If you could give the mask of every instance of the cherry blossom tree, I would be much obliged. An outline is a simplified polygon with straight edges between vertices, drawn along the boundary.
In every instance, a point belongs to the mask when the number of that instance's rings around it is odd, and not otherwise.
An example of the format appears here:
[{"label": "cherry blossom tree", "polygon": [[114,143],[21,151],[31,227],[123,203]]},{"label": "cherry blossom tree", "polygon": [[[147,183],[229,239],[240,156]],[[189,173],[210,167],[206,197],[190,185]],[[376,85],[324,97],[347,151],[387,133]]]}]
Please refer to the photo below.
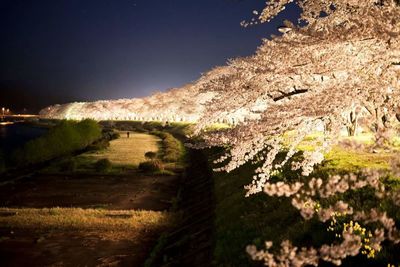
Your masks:
[{"label": "cherry blossom tree", "polygon": [[[380,249],[384,240],[400,243],[399,233],[393,220],[384,212],[372,209],[368,212],[358,210],[342,201],[321,208],[319,201],[347,191],[368,187],[373,188],[377,198],[393,199],[393,203],[398,204],[398,193],[386,192],[377,173],[368,173],[361,179],[356,176],[334,176],[326,180],[312,178],[307,184],[299,182],[291,184],[269,182],[270,177],[290,162],[292,170],[301,170],[302,175],[309,176],[315,165],[323,161],[323,154],[335,142],[340,131],[344,128],[352,135],[356,133],[359,115],[367,116],[376,133],[376,142],[383,143],[387,129],[391,128],[399,117],[398,113],[400,97],[400,14],[399,1],[389,0],[296,0],[276,0],[267,2],[264,10],[252,12],[258,17],[249,22],[242,22],[243,27],[259,23],[267,23],[281,12],[291,3],[297,4],[302,10],[299,27],[288,21],[278,30],[283,34],[265,41],[254,56],[232,60],[229,65],[230,72],[203,83],[199,88],[200,92],[214,92],[214,97],[208,104],[203,115],[197,124],[196,133],[202,135],[205,141],[198,147],[211,146],[225,146],[229,152],[215,161],[219,166],[216,170],[229,172],[248,162],[260,163],[251,184],[246,187],[248,196],[262,191],[271,196],[292,198],[291,204],[299,210],[305,221],[317,216],[321,222],[335,220],[335,216],[346,216],[353,219],[342,227],[342,242],[324,245],[319,248],[295,247],[287,240],[282,242],[280,254],[270,253],[271,242],[266,242],[266,250],[259,250],[254,246],[248,246],[248,252],[254,260],[263,260],[267,266],[317,266],[320,259],[340,266],[344,258],[362,253],[372,257]],[[299,162],[291,160],[300,142],[309,134],[322,128],[325,134],[313,143],[316,150],[303,152],[304,159]],[[236,118],[236,127],[210,132],[206,130],[208,125],[229,118]],[[353,220],[359,220],[364,225],[379,222],[381,227],[369,232],[366,239],[366,228]],[[286,157],[278,159],[278,153],[286,153]]]},{"label": "cherry blossom tree", "polygon": [[305,26],[300,27],[288,22],[280,29],[283,35],[264,42],[255,55],[247,58],[234,59],[229,63],[230,72],[201,85],[200,91],[213,92],[215,97],[208,104],[204,113],[197,126],[198,134],[210,124],[228,118],[236,118],[239,123],[236,127],[215,132],[202,132],[208,146],[230,145],[229,162],[222,169],[228,171],[238,167],[250,160],[254,160],[260,151],[270,148],[263,167],[259,169],[253,185],[249,186],[249,193],[261,192],[270,172],[274,169],[273,158],[283,145],[282,136],[289,131],[298,131],[297,137],[289,151],[293,150],[298,142],[309,133],[322,125],[326,131],[323,146],[314,153],[310,153],[311,158],[305,160],[305,164],[309,166],[320,162],[320,152],[329,147],[329,142],[333,142],[343,126],[348,126],[354,134],[355,128],[350,124],[356,124],[359,111],[363,109],[369,111],[375,125],[376,132],[380,133],[395,121],[400,95],[400,9],[394,0],[380,1],[373,0],[361,1],[348,0],[326,1],[322,0],[308,1],[278,0],[269,2],[261,12],[256,12],[259,22],[267,22],[281,12],[287,4],[294,2],[302,8],[301,20]]}]

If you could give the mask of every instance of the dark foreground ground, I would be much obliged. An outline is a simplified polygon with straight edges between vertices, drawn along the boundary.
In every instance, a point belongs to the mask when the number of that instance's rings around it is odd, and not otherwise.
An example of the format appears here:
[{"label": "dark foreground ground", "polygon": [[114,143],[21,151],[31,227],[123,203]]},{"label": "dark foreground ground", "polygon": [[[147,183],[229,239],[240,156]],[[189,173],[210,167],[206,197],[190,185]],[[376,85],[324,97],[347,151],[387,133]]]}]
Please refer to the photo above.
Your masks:
[{"label": "dark foreground ground", "polygon": [[[166,229],[151,227],[131,231],[124,229],[95,229],[75,227],[69,228],[53,226],[49,227],[25,227],[0,225],[0,266],[141,266],[154,246],[159,236]],[[84,209],[100,209],[108,211],[134,210],[165,211],[171,206],[171,200],[176,196],[179,183],[179,176],[148,176],[138,173],[134,175],[113,176],[103,175],[90,176],[86,175],[67,176],[59,175],[38,175],[0,186],[0,207],[31,209],[38,209],[56,207],[78,207]],[[0,219],[16,215],[2,211],[0,215]],[[115,218],[117,224],[120,218]]]},{"label": "dark foreground ground", "polygon": [[42,174],[27,178],[14,183],[10,183],[0,187],[0,207],[28,207],[33,208],[60,207],[100,208],[117,210],[132,209],[162,211],[169,208],[171,199],[176,195],[178,176],[149,176],[138,173],[132,175],[119,175],[115,176],[109,175],[46,175]]}]

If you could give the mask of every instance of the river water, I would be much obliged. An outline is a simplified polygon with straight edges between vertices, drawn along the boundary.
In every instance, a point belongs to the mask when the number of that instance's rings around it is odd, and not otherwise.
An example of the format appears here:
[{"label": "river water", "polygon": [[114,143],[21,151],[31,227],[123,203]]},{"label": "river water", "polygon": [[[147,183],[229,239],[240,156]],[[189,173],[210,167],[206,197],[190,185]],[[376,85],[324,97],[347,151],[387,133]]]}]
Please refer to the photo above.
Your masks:
[{"label": "river water", "polygon": [[24,145],[25,143],[42,135],[47,131],[47,129],[33,126],[28,124],[23,123],[19,123],[9,124],[0,124],[0,151],[6,156],[10,154],[14,150]]}]

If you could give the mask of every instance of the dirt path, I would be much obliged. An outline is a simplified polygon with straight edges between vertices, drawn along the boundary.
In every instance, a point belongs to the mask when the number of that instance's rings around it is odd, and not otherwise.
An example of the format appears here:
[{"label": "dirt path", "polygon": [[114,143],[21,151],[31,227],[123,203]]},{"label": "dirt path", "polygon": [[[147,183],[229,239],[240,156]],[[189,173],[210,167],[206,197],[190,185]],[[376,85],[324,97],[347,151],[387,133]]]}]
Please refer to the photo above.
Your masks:
[{"label": "dirt path", "polygon": [[39,174],[25,178],[14,183],[0,186],[0,207],[19,207],[38,208],[61,207],[100,208],[118,210],[131,209],[135,209],[161,211],[169,208],[171,199],[176,193],[179,180],[179,176],[150,176],[138,173],[134,175],[120,175],[116,176],[108,175],[79,175],[73,176],[65,175],[47,175]]},{"label": "dirt path", "polygon": [[213,184],[211,171],[209,168],[208,161],[203,151],[195,150],[188,150],[189,160],[189,166],[186,171],[180,209],[184,212],[183,220],[179,226],[166,237],[164,248],[160,251],[156,260],[152,263],[152,267],[184,267],[188,266],[195,267],[205,267],[212,266],[213,244],[214,204]]},{"label": "dirt path", "polygon": [[[155,244],[159,236],[166,229],[150,229],[146,228],[129,233],[124,230],[112,229],[110,233],[96,230],[91,231],[75,229],[55,228],[44,229],[9,227],[0,227],[0,252],[1,266],[141,266]],[[63,207],[79,207],[85,209],[132,210],[166,211],[171,205],[171,199],[176,195],[180,180],[178,176],[163,176],[154,177],[137,174],[137,176],[91,176],[87,177],[51,176],[37,176],[21,180],[15,183],[0,187],[0,207],[30,208]],[[10,214],[0,214],[0,216],[10,216]]]},{"label": "dirt path", "polygon": [[4,240],[0,244],[0,256],[1,266],[19,267],[66,266],[76,267],[83,266],[141,266],[145,260],[159,234],[146,232],[136,239],[112,240],[99,237],[98,233],[71,231],[61,231],[55,230],[45,231],[41,231],[29,229],[12,229],[13,233],[6,229],[0,229],[0,234]]}]

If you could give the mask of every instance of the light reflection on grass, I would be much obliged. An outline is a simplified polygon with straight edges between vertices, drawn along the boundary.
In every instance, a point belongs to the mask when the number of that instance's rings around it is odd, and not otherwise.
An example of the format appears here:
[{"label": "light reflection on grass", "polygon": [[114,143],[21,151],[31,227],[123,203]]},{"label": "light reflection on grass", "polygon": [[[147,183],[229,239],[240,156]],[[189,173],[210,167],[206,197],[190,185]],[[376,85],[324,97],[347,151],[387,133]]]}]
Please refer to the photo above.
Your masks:
[{"label": "light reflection on grass", "polygon": [[[13,229],[18,228],[22,229],[61,230],[66,231],[70,230],[81,231],[95,231],[100,235],[112,232],[115,233],[121,232],[130,236],[144,232],[161,230],[173,225],[175,218],[175,214],[168,212],[145,211],[125,210],[84,209],[78,208],[44,208],[40,209],[28,208],[0,208],[0,226]],[[122,234],[121,238],[125,238]]]}]

